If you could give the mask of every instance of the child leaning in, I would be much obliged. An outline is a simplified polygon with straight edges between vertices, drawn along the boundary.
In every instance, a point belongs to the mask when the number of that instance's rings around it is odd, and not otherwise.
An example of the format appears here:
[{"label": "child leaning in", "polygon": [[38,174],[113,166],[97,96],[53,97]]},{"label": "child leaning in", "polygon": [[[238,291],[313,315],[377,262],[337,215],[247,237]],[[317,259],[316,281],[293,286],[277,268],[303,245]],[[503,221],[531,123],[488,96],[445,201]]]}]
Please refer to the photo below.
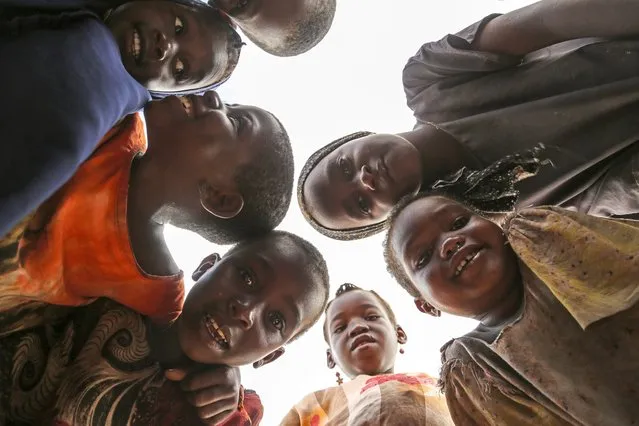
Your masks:
[{"label": "child leaning in", "polygon": [[540,162],[524,155],[509,158],[481,172],[460,171],[453,179],[439,183],[434,191],[406,197],[394,208],[385,244],[385,257],[390,271],[415,300],[418,310],[437,316],[443,312],[479,320],[477,329],[443,346],[441,383],[455,424],[530,424],[628,425],[639,421],[639,408],[634,397],[639,379],[637,341],[639,254],[639,224],[635,221],[600,218],[553,207],[526,208],[510,214],[500,226],[486,217],[487,212],[506,213],[514,207],[518,195],[512,184],[525,175],[536,173]]},{"label": "child leaning in", "polygon": [[445,401],[436,388],[436,379],[422,373],[412,374],[395,373],[394,368],[399,345],[406,343],[407,335],[397,323],[394,313],[386,301],[373,291],[365,290],[348,283],[340,286],[334,299],[327,306],[324,327],[324,335],[327,345],[327,365],[331,370],[337,365],[351,380],[343,384],[338,373],[338,386],[313,392],[296,404],[282,421],[281,426],[375,424],[451,426],[452,422]]},{"label": "child leaning in", "polygon": [[[3,137],[14,142],[4,147],[0,162],[3,178],[0,187],[0,234],[4,234],[23,217],[31,212],[65,183],[84,160],[89,157],[102,136],[123,117],[141,109],[150,98],[149,89],[155,96],[170,93],[201,92],[219,85],[231,75],[238,61],[242,44],[239,36],[218,10],[196,0],[116,2],[117,8],[98,7],[99,2],[79,1],[43,2],[33,1],[14,4],[0,0],[0,56],[13,58],[0,72],[0,85],[5,105],[2,109],[5,118],[0,125]],[[35,98],[24,93],[38,94]]]},{"label": "child leaning in", "polygon": [[184,292],[183,276],[171,256],[163,236],[164,225],[169,224],[192,231],[215,243],[227,244],[258,236],[273,229],[281,222],[289,206],[293,181],[293,159],[289,138],[283,126],[271,113],[256,107],[240,105],[225,106],[215,92],[209,91],[204,96],[170,97],[149,103],[144,112],[148,145],[140,114],[131,115],[107,134],[91,158],[85,162],[67,184],[20,225],[3,242],[3,266],[1,278],[0,310],[19,301],[39,300],[49,303],[71,306],[86,304],[98,297],[108,297],[140,313],[162,322],[174,320],[181,310]]},{"label": "child leaning in", "polygon": [[[171,325],[158,325],[143,315],[110,300],[102,299],[88,305],[69,309],[37,301],[38,321],[30,324],[31,328],[7,334],[0,338],[0,355],[7,360],[0,369],[0,401],[9,424],[49,424],[53,418],[62,424],[124,425],[129,424],[160,425],[200,425],[198,417],[216,425],[215,406],[203,407],[200,403],[212,390],[200,389],[197,383],[227,367],[221,365],[239,366],[253,363],[256,368],[276,360],[284,351],[283,346],[299,337],[320,318],[328,298],[328,274],[325,262],[316,248],[301,238],[285,232],[273,232],[235,246],[221,259],[216,255],[208,256],[193,275],[196,283],[186,300],[182,314]],[[231,418],[233,426],[256,424],[261,417],[261,406],[255,393],[245,397],[238,412]],[[178,369],[205,373],[194,381],[183,381],[182,389],[187,391],[187,400],[198,407],[197,411],[186,402],[178,387],[164,379],[163,372]],[[237,406],[237,394],[223,390],[233,409]],[[23,306],[14,304],[12,317],[20,322]],[[45,313],[63,309],[71,313],[56,319]],[[3,315],[0,330],[15,329]],[[219,364],[203,371],[202,364]],[[34,365],[28,360],[42,360]]]}]

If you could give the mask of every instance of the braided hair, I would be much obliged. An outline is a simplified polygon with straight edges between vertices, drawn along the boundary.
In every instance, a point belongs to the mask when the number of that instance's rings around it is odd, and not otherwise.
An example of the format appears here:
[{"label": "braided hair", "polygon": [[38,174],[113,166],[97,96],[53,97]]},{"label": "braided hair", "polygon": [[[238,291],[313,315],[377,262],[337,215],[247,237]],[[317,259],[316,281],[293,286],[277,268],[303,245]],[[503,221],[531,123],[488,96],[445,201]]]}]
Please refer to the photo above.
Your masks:
[{"label": "braided hair", "polygon": [[[380,303],[387,313],[390,321],[393,326],[397,328],[397,323],[395,315],[392,309],[386,300],[382,298],[379,294],[372,290],[366,290],[359,287],[351,283],[345,283],[340,286],[336,292],[335,297],[330,301],[328,303],[325,309],[325,313],[327,313],[333,301],[342,295],[349,292],[354,291],[362,291],[367,292],[373,295]],[[323,329],[324,338],[327,344],[329,342],[329,335],[327,325],[327,318],[325,318]]]},{"label": "braided hair", "polygon": [[319,162],[336,149],[348,142],[362,138],[374,134],[373,132],[364,131],[360,131],[345,136],[334,141],[321,148],[311,155],[304,165],[301,172],[298,180],[297,193],[299,207],[305,219],[316,231],[329,238],[337,240],[347,241],[360,239],[377,234],[384,230],[386,226],[386,222],[381,222],[374,224],[360,227],[344,229],[333,229],[325,227],[315,220],[312,215],[304,198],[304,185],[309,175]]},{"label": "braided hair", "polygon": [[388,218],[389,228],[383,243],[384,251],[384,257],[388,271],[405,290],[413,297],[417,298],[421,295],[406,273],[391,247],[390,238],[397,218],[406,207],[416,201],[426,197],[441,196],[459,203],[478,215],[484,216],[497,213],[509,213],[514,210],[519,197],[519,192],[514,186],[517,182],[537,174],[542,165],[551,164],[549,160],[541,160],[537,157],[545,148],[541,145],[527,152],[507,156],[482,170],[471,170],[465,167],[446,178],[435,182],[430,189],[416,194],[411,194],[404,197],[395,205]]}]

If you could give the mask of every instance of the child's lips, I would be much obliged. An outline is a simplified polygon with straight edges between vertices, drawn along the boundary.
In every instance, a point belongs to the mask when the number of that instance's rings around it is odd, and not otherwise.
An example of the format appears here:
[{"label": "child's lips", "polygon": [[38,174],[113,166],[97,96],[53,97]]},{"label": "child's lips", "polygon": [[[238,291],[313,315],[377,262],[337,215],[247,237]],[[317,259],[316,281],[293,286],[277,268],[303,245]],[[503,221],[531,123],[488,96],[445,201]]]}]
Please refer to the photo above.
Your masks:
[{"label": "child's lips", "polygon": [[371,343],[376,343],[375,339],[371,336],[366,334],[356,337],[355,339],[351,345],[351,351],[354,351],[358,348],[364,345]]},{"label": "child's lips", "polygon": [[129,52],[133,60],[137,65],[141,65],[144,55],[144,38],[142,32],[135,26],[132,31],[130,39]]},{"label": "child's lips", "polygon": [[205,313],[204,318],[205,325],[210,335],[221,348],[226,350],[230,349],[230,342],[227,336],[231,337],[228,332],[228,327],[226,333],[223,329],[215,319],[210,313]]}]

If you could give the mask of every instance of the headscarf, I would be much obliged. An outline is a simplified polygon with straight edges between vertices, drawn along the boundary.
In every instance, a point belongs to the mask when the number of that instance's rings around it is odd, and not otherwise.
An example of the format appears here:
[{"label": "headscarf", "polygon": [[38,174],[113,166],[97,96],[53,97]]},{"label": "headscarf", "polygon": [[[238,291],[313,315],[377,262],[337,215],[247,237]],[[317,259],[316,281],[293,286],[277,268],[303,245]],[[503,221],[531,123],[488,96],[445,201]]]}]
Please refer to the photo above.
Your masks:
[{"label": "headscarf", "polygon": [[374,134],[373,132],[364,131],[360,131],[345,136],[334,141],[326,145],[315,152],[308,159],[303,167],[298,180],[297,193],[299,207],[306,221],[317,231],[323,235],[336,240],[355,240],[364,238],[381,232],[385,227],[385,222],[375,224],[361,227],[344,229],[331,229],[322,225],[314,219],[304,199],[304,185],[310,173],[321,160],[336,149],[348,142]]}]

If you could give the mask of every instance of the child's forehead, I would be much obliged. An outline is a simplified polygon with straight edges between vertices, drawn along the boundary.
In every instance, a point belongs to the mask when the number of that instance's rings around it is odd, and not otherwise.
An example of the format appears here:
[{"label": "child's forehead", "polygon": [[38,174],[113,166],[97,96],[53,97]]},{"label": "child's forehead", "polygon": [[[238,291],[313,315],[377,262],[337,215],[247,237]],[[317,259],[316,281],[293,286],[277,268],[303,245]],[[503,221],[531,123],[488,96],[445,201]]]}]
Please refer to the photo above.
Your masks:
[{"label": "child's forehead", "polygon": [[354,289],[336,297],[332,302],[327,313],[329,317],[335,317],[343,314],[347,311],[355,311],[370,308],[376,308],[383,309],[381,303],[375,295],[369,291],[362,289]]}]

